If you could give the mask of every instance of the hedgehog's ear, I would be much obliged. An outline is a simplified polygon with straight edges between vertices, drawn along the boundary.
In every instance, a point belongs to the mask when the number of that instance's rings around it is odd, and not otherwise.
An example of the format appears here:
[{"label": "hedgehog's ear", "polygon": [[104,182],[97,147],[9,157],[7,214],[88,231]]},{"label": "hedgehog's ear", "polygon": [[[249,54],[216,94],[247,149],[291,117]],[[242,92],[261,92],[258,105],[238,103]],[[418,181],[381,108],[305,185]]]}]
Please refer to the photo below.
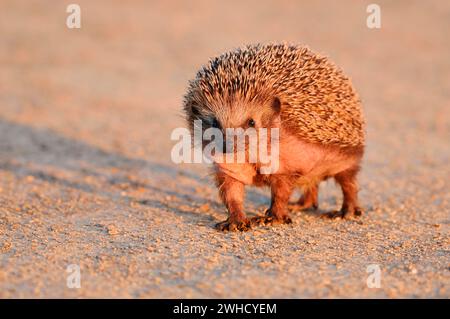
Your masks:
[{"label": "hedgehog's ear", "polygon": [[273,111],[272,118],[272,124],[270,124],[274,127],[280,127],[281,125],[281,102],[279,98],[277,97],[275,97],[272,102],[271,107]]},{"label": "hedgehog's ear", "polygon": [[279,98],[277,97],[275,97],[272,102],[272,107],[273,111],[277,114],[279,114],[281,110],[281,102]]}]

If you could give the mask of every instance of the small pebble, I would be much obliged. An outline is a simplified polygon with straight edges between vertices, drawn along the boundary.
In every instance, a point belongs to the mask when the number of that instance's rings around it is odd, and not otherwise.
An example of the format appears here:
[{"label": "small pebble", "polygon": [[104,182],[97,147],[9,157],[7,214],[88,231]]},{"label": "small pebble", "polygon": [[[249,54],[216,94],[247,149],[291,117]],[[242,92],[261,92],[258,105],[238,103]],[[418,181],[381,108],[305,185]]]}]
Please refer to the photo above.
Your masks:
[{"label": "small pebble", "polygon": [[109,235],[115,235],[119,234],[119,230],[118,229],[115,225],[112,224],[107,226],[107,230]]}]

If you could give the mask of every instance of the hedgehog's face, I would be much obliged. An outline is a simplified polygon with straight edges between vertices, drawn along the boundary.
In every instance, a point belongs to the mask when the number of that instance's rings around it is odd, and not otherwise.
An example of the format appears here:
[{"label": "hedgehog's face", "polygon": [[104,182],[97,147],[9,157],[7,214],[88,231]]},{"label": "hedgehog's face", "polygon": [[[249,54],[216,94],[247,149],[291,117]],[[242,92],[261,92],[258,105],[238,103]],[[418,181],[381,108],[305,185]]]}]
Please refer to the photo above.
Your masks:
[{"label": "hedgehog's face", "polygon": [[275,98],[268,103],[240,104],[233,105],[228,113],[221,117],[219,113],[218,121],[222,128],[240,128],[245,130],[251,128],[259,129],[262,128],[270,128],[277,126],[280,109],[280,99]]},{"label": "hedgehog's face", "polygon": [[281,108],[281,102],[276,96],[270,103],[258,104],[260,103],[249,104],[238,102],[225,106],[214,106],[202,107],[203,112],[201,112],[199,107],[192,107],[192,114],[194,115],[194,119],[201,120],[204,129],[211,128],[217,128],[225,132],[226,128],[240,128],[244,129],[253,128],[266,128],[279,127],[279,119]]},{"label": "hedgehog's face", "polygon": [[223,106],[211,106],[199,108],[194,106],[191,113],[194,120],[200,120],[203,133],[209,129],[214,129],[221,132],[223,138],[221,142],[220,148],[225,152],[227,148],[227,144],[233,143],[230,138],[234,140],[234,135],[237,131],[241,132],[258,131],[261,129],[280,128],[280,118],[281,104],[280,99],[276,97],[267,103],[259,103],[245,104],[240,102],[236,102],[231,105]]}]

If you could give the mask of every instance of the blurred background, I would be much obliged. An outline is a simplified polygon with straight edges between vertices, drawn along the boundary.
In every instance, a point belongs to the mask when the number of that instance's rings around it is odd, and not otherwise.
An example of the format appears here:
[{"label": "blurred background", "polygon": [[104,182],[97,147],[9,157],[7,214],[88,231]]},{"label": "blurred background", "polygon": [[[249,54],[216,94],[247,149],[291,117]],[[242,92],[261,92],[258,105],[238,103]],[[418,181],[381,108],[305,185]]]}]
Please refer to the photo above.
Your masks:
[{"label": "blurred background", "polygon": [[[69,29],[66,25],[68,1],[0,1],[0,297],[109,297],[391,297],[420,296],[449,297],[449,240],[450,40],[450,4],[445,1],[375,1],[381,8],[381,29],[369,29],[366,24],[368,1],[83,1],[75,1],[81,8],[81,29]],[[361,177],[361,200],[369,215],[360,223],[325,223],[311,214],[298,214],[293,228],[264,229],[245,234],[220,234],[212,226],[226,217],[205,166],[172,164],[170,131],[184,125],[180,107],[187,83],[210,57],[248,43],[284,41],[303,44],[332,58],[352,80],[361,97],[368,124],[368,145]],[[370,290],[365,286],[366,264],[380,263],[388,279],[382,289]],[[340,193],[331,182],[321,188],[321,210],[333,209],[340,204]],[[269,202],[266,190],[250,190],[247,202],[249,214],[260,213]],[[82,288],[70,290],[66,285],[68,263],[82,266]]]}]

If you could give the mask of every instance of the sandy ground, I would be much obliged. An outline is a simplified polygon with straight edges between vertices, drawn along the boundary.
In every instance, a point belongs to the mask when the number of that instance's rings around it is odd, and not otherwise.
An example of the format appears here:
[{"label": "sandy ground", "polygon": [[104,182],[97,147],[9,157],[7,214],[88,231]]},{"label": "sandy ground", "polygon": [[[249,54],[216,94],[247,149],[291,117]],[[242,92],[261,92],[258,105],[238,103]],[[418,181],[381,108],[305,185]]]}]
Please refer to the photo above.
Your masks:
[{"label": "sandy ground", "polygon": [[[0,297],[265,297],[427,297],[450,298],[450,166],[450,40],[450,4],[446,1],[378,1],[382,10],[382,29],[374,30],[366,28],[366,5],[374,1],[312,1],[301,4],[293,1],[261,2],[184,2],[167,4],[148,1],[76,1],[82,7],[82,29],[69,31],[65,26],[67,1],[10,1],[0,3]],[[316,51],[326,53],[350,75],[363,100],[368,124],[368,145],[361,175],[361,201],[367,212],[359,221],[329,221],[318,218],[319,213],[339,207],[342,196],[332,182],[321,187],[320,212],[294,213],[294,225],[262,228],[246,233],[219,233],[212,225],[227,218],[205,165],[174,165],[170,159],[172,129],[185,125],[180,115],[181,99],[188,81],[199,66],[211,56],[241,44],[281,40],[307,44]],[[269,202],[267,190],[249,189],[246,205],[250,216],[262,212]],[[81,266],[81,289],[68,289],[66,267],[72,263]],[[367,288],[367,266],[377,264],[381,270],[381,288]]]}]

